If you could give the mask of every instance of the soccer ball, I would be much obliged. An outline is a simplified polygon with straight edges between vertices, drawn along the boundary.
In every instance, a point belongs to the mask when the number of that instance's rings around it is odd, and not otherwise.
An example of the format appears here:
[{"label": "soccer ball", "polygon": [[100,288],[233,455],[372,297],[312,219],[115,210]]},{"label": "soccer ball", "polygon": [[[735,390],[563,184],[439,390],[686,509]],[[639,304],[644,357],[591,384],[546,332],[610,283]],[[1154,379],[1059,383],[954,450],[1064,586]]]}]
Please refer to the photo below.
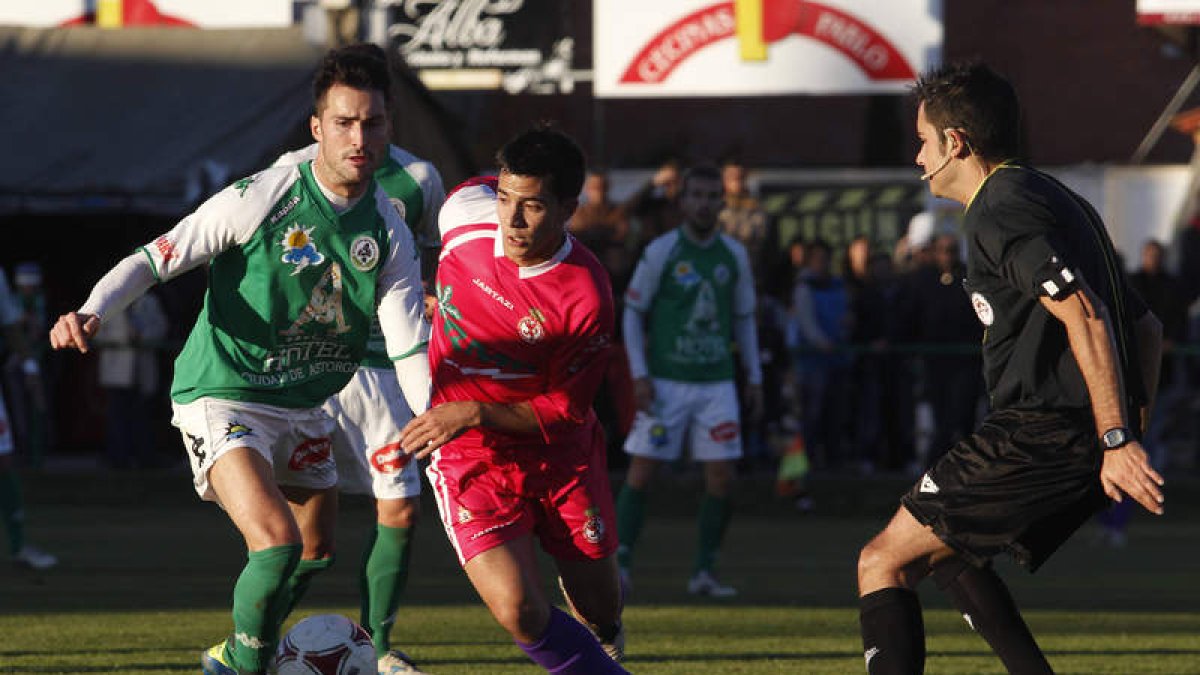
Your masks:
[{"label": "soccer ball", "polygon": [[309,617],[296,624],[281,640],[276,653],[276,675],[375,675],[378,666],[371,638],[361,626],[341,615],[326,614]]}]

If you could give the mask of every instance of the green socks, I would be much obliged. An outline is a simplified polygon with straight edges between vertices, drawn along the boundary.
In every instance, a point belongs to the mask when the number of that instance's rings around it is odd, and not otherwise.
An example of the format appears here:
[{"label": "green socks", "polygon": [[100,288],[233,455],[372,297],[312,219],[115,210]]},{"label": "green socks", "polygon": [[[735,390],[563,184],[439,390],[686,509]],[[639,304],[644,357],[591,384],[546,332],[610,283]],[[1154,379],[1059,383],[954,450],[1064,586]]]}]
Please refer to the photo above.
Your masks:
[{"label": "green socks", "polygon": [[702,571],[711,571],[715,563],[718,551],[728,526],[732,512],[732,502],[728,497],[717,497],[710,494],[706,494],[701,504],[698,520],[698,546],[693,567],[693,574]]},{"label": "green socks", "polygon": [[406,586],[411,548],[412,528],[392,528],[377,524],[370,537],[364,556],[360,579],[361,625],[367,627],[372,636],[377,656],[382,656],[390,650],[390,630],[395,621],[395,614]]},{"label": "green socks", "polygon": [[24,546],[24,515],[22,507],[22,499],[19,478],[14,470],[1,470],[0,475],[0,517],[3,521],[7,532],[10,553],[15,554]]},{"label": "green socks", "polygon": [[645,489],[637,489],[625,484],[619,492],[616,505],[619,546],[617,554],[618,564],[621,568],[627,569],[631,567],[633,548],[639,538],[645,518],[646,493]]},{"label": "green socks", "polygon": [[288,603],[289,578],[297,567],[302,549],[301,544],[290,544],[248,553],[248,560],[234,588],[233,614],[234,634],[226,643],[225,652],[227,663],[242,670],[265,671],[273,655]]},{"label": "green socks", "polygon": [[288,580],[287,587],[287,597],[284,612],[281,618],[281,622],[288,617],[307,591],[313,576],[320,572],[325,571],[333,565],[334,559],[333,555],[323,558],[312,560],[301,559]]}]

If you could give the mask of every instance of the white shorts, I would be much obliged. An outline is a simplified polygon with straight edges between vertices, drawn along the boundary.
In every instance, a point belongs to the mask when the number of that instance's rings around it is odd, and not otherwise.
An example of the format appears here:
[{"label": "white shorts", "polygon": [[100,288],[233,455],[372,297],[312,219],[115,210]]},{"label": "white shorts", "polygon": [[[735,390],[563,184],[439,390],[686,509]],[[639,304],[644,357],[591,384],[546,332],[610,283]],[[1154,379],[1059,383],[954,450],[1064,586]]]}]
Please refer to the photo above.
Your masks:
[{"label": "white shorts", "polygon": [[332,417],[336,425],[332,435],[334,456],[338,467],[338,488],[348,493],[373,495],[377,499],[395,499],[415,497],[420,494],[420,472],[417,463],[401,450],[399,442],[400,431],[413,416],[404,397],[394,370],[361,367],[341,391],[326,402],[323,409]]},{"label": "white shorts", "polygon": [[7,411],[6,403],[3,396],[2,392],[0,392],[0,456],[11,455],[14,451],[14,443],[12,430]]},{"label": "white shorts", "polygon": [[208,481],[208,472],[218,459],[233,448],[246,447],[254,449],[272,465],[277,485],[324,490],[337,484],[337,473],[331,449],[332,418],[321,408],[293,409],[248,402],[203,397],[187,404],[172,403],[173,413],[172,424],[180,429],[193,473],[195,490],[203,500],[219,502]]},{"label": "white shorts", "polygon": [[655,397],[652,415],[639,410],[623,447],[627,454],[667,461],[672,461],[680,457],[685,435],[688,439],[692,459],[702,462],[740,459],[742,455],[738,396],[733,382],[695,383],[654,378]]}]

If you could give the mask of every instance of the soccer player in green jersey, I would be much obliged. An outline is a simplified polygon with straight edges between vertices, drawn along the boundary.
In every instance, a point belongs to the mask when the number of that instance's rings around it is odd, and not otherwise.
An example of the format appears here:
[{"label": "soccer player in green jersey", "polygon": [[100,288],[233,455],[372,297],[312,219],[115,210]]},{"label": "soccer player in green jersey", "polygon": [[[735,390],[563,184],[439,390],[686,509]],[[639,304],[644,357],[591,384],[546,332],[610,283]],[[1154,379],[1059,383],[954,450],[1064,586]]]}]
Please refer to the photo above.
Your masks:
[{"label": "soccer player in green jersey", "polygon": [[680,200],[684,223],[649,243],[626,292],[623,329],[639,410],[624,448],[631,458],[626,480],[618,498],[619,563],[627,586],[633,550],[643,525],[647,490],[658,464],[679,458],[686,436],[694,459],[703,464],[706,489],[699,516],[698,548],[687,590],[693,594],[724,598],[737,594],[735,589],[716,580],[712,569],[731,514],[731,493],[738,459],[742,456],[739,401],[734,382],[734,361],[730,344],[736,341],[747,376],[744,401],[752,418],[759,417],[762,406],[761,372],[755,323],[755,291],[746,250],[737,240],[718,231],[718,215],[724,206],[721,176],[715,167],[695,167],[685,174]]},{"label": "soccer player in green jersey", "polygon": [[153,285],[208,262],[209,278],[204,307],[176,363],[171,393],[175,424],[182,432],[198,495],[221,505],[245,539],[249,558],[234,588],[232,636],[201,655],[205,674],[265,673],[283,621],[314,575],[332,565],[337,476],[329,441],[335,423],[321,405],[348,382],[362,360],[376,311],[406,401],[415,412],[426,409],[429,381],[419,264],[411,233],[373,175],[388,152],[389,75],[384,64],[350,47],[328,53],[316,72],[311,132],[319,147],[315,159],[291,166],[271,168],[238,181],[211,198],[168,232],[122,261],[99,281],[81,309],[61,316],[51,331],[51,346],[85,351],[104,318],[122,309]]}]

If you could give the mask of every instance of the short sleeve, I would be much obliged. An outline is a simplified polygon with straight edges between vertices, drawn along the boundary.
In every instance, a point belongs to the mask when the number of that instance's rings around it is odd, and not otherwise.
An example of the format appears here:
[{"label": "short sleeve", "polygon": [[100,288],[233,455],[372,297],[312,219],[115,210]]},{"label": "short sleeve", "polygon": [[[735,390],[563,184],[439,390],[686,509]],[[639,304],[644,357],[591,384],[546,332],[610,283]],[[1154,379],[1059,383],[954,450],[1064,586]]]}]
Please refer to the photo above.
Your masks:
[{"label": "short sleeve", "polygon": [[1056,300],[1069,296],[1078,286],[1077,272],[1058,241],[1054,219],[1050,211],[1038,203],[1028,200],[1013,200],[1014,206],[989,207],[979,218],[978,239],[982,254],[995,268],[995,272],[1023,294],[1032,297],[1049,297]]}]

